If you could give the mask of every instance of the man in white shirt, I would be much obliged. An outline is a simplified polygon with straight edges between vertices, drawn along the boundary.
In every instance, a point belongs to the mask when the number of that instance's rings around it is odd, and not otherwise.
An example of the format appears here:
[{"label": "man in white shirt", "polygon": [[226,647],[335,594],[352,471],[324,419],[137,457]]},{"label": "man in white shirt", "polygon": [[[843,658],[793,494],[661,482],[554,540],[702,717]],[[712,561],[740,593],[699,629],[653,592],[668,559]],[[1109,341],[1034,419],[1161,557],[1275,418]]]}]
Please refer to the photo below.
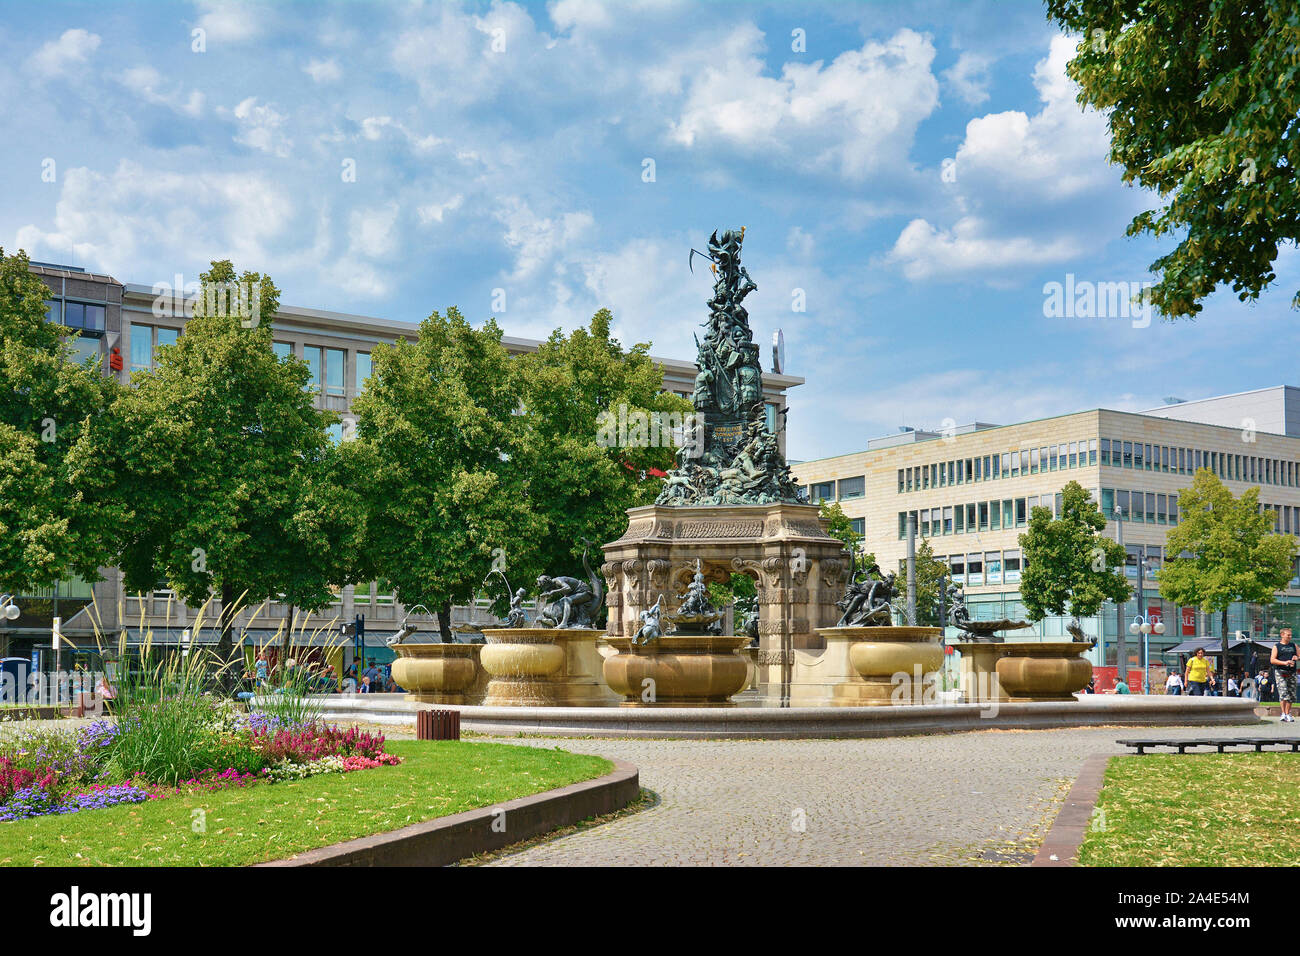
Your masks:
[{"label": "man in white shirt", "polygon": [[1183,688],[1182,678],[1180,672],[1174,671],[1168,675],[1165,687],[1166,694],[1173,695],[1181,695]]}]

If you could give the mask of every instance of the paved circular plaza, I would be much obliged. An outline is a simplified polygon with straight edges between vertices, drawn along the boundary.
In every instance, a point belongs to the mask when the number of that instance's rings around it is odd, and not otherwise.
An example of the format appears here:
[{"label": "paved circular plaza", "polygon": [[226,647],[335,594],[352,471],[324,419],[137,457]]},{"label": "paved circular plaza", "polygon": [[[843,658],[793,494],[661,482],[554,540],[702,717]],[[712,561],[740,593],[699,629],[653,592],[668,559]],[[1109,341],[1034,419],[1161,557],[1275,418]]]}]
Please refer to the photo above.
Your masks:
[{"label": "paved circular plaza", "polygon": [[998,731],[862,740],[765,741],[509,739],[502,742],[561,748],[628,760],[639,767],[641,784],[660,798],[653,808],[497,858],[493,865],[1003,865],[1028,862],[1047,831],[1087,755],[1126,752],[1116,738],[1295,735],[1293,728],[1273,720],[1255,727],[1201,728],[1099,728],[1032,731]]}]

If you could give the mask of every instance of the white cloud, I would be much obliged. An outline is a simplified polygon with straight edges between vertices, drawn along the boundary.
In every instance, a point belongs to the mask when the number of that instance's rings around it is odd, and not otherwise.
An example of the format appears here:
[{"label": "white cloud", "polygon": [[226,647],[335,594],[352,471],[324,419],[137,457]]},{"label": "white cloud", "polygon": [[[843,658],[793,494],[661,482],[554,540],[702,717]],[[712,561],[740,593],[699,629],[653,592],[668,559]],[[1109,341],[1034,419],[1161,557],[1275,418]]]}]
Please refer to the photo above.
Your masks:
[{"label": "white cloud", "polygon": [[223,115],[233,116],[239,128],[234,138],[238,142],[258,150],[283,158],[288,156],[292,143],[279,131],[287,118],[269,105],[258,106],[256,97],[248,97],[242,101],[231,111],[221,109]]},{"label": "white cloud", "polygon": [[1020,111],[1004,111],[971,120],[967,125],[965,138],[956,155],[957,181],[976,181],[1022,193],[1026,188],[1056,198],[1076,194],[1116,179],[1106,162],[1109,140],[1104,116],[1093,110],[1083,110],[1077,101],[1078,86],[1065,74],[1066,63],[1074,56],[1075,41],[1060,35],[1052,38],[1049,55],[1035,66],[1033,81],[1044,107],[1032,117]]},{"label": "white cloud", "polygon": [[354,211],[350,217],[350,248],[356,254],[372,258],[384,258],[391,255],[397,247],[397,231],[395,227],[398,219],[399,207],[395,202],[381,207]]},{"label": "white cloud", "polygon": [[204,95],[199,90],[192,90],[186,97],[178,84],[172,91],[164,91],[165,82],[161,74],[153,67],[144,65],[127,69],[118,80],[147,103],[164,106],[186,116],[197,117],[202,114],[204,103]]},{"label": "white cloud", "polygon": [[942,74],[945,81],[967,105],[977,105],[989,99],[988,88],[990,84],[989,70],[994,61],[992,57],[972,52],[963,52],[954,65]]},{"label": "white cloud", "polygon": [[964,217],[956,222],[952,230],[940,230],[923,219],[914,219],[903,230],[887,258],[901,265],[904,275],[914,281],[940,276],[951,276],[980,270],[999,271],[1020,267],[1061,261],[1084,251],[1082,245],[1067,235],[1046,241],[1033,237],[998,235],[989,232],[989,224],[975,217]]},{"label": "white cloud", "polygon": [[945,185],[955,221],[947,228],[924,217],[912,218],[899,235],[886,260],[900,266],[905,276],[914,281],[946,276],[955,278],[983,271],[987,282],[1003,282],[1014,269],[1067,261],[1080,256],[1122,231],[1123,202],[1127,200],[1106,160],[1109,140],[1104,118],[1098,112],[1082,110],[1076,100],[1077,88],[1064,72],[1076,42],[1059,35],[1052,39],[1048,55],[1035,66],[1032,81],[1044,106],[1032,116],[1018,110],[993,113],[970,121]]},{"label": "white cloud", "polygon": [[332,58],[327,60],[312,59],[303,67],[303,71],[309,75],[316,83],[329,83],[338,81],[343,74],[337,61]]},{"label": "white cloud", "polygon": [[280,190],[258,174],[243,172],[178,173],[149,167],[124,159],[107,175],[82,167],[67,170],[62,177],[62,188],[50,229],[29,223],[17,231],[17,244],[28,249],[34,257],[58,259],[71,255],[95,268],[128,281],[151,281],[169,276],[187,263],[205,264],[213,258],[229,257],[238,262],[264,263],[270,247],[292,224],[292,204]]},{"label": "white cloud", "polygon": [[447,213],[458,209],[462,206],[464,199],[463,194],[456,194],[444,202],[438,203],[428,203],[417,208],[417,216],[422,225],[427,225],[435,221],[439,223],[443,222]]},{"label": "white cloud", "polygon": [[87,62],[101,44],[101,37],[84,29],[77,28],[64,31],[57,40],[47,41],[27,61],[28,67],[39,75],[52,78],[62,74],[71,67]]},{"label": "white cloud", "polygon": [[241,43],[254,38],[260,33],[260,25],[257,20],[259,11],[253,4],[246,2],[218,2],[218,0],[200,0],[199,6],[205,11],[196,24],[204,30],[208,41]]},{"label": "white cloud", "polygon": [[494,214],[505,227],[504,242],[515,252],[515,262],[510,278],[520,280],[535,276],[564,250],[579,240],[595,224],[592,215],[585,211],[565,213],[555,218],[540,216],[534,213],[526,201],[517,196],[505,198]]},{"label": "white cloud", "polygon": [[431,152],[444,141],[433,135],[420,135],[412,131],[404,124],[390,116],[372,116],[361,119],[361,136],[368,141],[377,141],[382,139],[385,131],[391,129],[399,133],[417,152]]},{"label": "white cloud", "polygon": [[787,62],[779,78],[765,75],[765,65],[759,56],[764,37],[752,24],[737,28],[703,67],[686,61],[650,72],[651,87],[670,92],[682,83],[688,91],[679,118],[671,124],[671,140],[690,148],[720,143],[766,154],[794,166],[835,172],[857,181],[879,168],[905,159],[918,124],[938,105],[938,83],[930,71],[935,49],[928,38],[905,28],[886,41],[867,41],[860,50],[845,51],[828,64]]}]

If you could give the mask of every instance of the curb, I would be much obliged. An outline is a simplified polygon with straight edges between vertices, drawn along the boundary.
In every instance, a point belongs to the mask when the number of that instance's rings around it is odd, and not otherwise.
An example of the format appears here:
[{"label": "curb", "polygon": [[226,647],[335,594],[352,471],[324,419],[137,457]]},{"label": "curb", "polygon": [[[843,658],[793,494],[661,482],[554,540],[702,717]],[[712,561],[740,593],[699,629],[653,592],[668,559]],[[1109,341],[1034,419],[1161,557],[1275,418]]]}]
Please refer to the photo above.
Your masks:
[{"label": "curb", "polygon": [[[783,707],[743,706],[724,708],[522,707],[459,706],[463,731],[507,737],[523,734],[553,737],[590,737],[698,739],[822,739],[887,737],[969,731],[1103,726],[1112,727],[1237,726],[1260,724],[1250,702],[1222,698],[1106,697],[1085,694],[1079,699],[1055,702],[1002,703],[997,705],[967,704],[936,704],[903,706]],[[418,711],[429,706],[392,695],[375,695],[377,699],[361,701],[338,697],[318,699],[327,718],[413,725]]]},{"label": "curb", "polygon": [[1095,754],[1087,757],[1062,807],[1030,866],[1039,867],[1068,867],[1077,865],[1078,850],[1091,824],[1093,812],[1103,784],[1105,770],[1113,754]]},{"label": "curb", "polygon": [[604,776],[521,798],[305,852],[289,858],[255,865],[261,867],[372,866],[443,866],[477,854],[498,850],[589,818],[621,810],[640,796],[639,769],[625,761],[612,760],[614,770]]}]

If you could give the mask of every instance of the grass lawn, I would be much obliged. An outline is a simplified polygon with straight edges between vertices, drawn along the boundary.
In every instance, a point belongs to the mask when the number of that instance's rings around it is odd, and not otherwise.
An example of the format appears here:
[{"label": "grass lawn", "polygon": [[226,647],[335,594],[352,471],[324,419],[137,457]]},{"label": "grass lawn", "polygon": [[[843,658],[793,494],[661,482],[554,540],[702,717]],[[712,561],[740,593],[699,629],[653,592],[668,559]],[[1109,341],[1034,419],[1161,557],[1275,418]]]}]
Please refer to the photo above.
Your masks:
[{"label": "grass lawn", "polygon": [[1110,760],[1093,821],[1079,852],[1080,865],[1095,866],[1293,866],[1300,862],[1300,755],[1285,753],[1240,753],[1232,754],[1143,755]]},{"label": "grass lawn", "polygon": [[[403,758],[402,765],[338,774],[327,774],[296,781],[129,804],[71,814],[0,823],[0,864],[18,866],[218,866],[251,864],[509,800],[600,776],[613,769],[605,759],[553,749],[492,743],[389,741],[385,749]],[[204,811],[206,832],[196,833],[191,826],[196,808]]]}]

